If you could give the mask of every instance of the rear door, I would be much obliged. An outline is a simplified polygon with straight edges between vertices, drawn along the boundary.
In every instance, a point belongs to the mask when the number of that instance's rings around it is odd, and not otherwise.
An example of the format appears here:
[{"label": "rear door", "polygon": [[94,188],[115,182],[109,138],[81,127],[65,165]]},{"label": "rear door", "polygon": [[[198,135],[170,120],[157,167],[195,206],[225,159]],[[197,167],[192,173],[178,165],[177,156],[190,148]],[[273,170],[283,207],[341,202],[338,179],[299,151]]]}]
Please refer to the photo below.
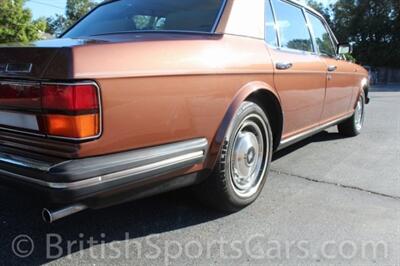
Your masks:
[{"label": "rear door", "polygon": [[271,3],[267,0],[266,5],[266,42],[268,43],[271,56],[275,66],[275,73],[274,78],[275,86],[280,96],[285,118],[283,139],[291,137],[318,125],[322,114],[325,94],[326,82],[326,63],[316,53],[312,39],[310,30],[306,22],[305,11],[301,6],[281,0],[271,0]]},{"label": "rear door", "polygon": [[313,33],[315,41],[315,45],[319,52],[321,58],[326,64],[327,85],[324,109],[321,119],[324,123],[336,119],[343,116],[351,111],[351,102],[355,83],[354,74],[354,69],[353,65],[341,60],[338,60],[336,56],[336,42],[331,35],[325,22],[318,16],[308,11],[307,12],[307,17]]}]

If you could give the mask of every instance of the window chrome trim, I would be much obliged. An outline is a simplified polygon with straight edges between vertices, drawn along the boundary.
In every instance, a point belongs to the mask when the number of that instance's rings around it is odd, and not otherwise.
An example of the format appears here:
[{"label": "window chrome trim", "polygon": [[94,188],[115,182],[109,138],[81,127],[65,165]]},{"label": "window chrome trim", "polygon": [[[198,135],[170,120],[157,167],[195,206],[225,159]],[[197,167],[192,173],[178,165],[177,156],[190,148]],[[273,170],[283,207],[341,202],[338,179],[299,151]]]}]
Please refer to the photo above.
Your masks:
[{"label": "window chrome trim", "polygon": [[[212,27],[210,31],[182,31],[180,32],[196,33],[211,34],[215,34],[218,27],[221,19],[225,10],[225,8],[227,5],[228,0],[223,0],[221,7],[220,7]],[[58,36],[57,38],[64,38],[64,36],[68,33],[83,20],[100,7],[114,2],[121,1],[119,0],[109,0],[105,1],[102,1],[102,2],[98,4],[86,14],[74,23]],[[116,33],[109,33],[112,34],[118,34]],[[137,32],[140,33],[140,31]]]},{"label": "window chrome trim", "polygon": [[[274,14],[276,27],[278,32],[278,39],[279,47],[277,47],[278,50],[287,51],[291,51],[304,54],[318,55],[314,46],[313,36],[312,35],[309,28],[307,18],[304,12],[305,6],[300,3],[297,2],[292,0],[268,0],[266,1],[270,1],[272,9]],[[300,50],[284,47],[282,46],[281,39],[281,33],[278,21],[279,21],[279,18],[277,18],[276,13],[276,8],[273,3],[273,1],[280,1],[287,4],[299,9],[302,13],[304,18],[304,22],[306,23],[307,28],[310,35],[311,42],[313,47],[313,51],[308,51]]]},{"label": "window chrome trim", "polygon": [[306,55],[311,55],[318,56],[318,54],[314,52],[303,51],[301,50],[294,49],[283,47],[277,47],[276,50],[280,50],[280,51],[292,53]]},{"label": "window chrome trim", "polygon": [[307,12],[305,7],[302,7],[303,16],[304,16],[306,23],[306,25],[308,29],[311,39],[311,40],[313,47],[314,53],[320,55],[319,48],[317,44],[314,31],[309,19],[307,15]]},{"label": "window chrome trim", "polygon": [[[337,44],[335,48],[335,43],[332,37],[332,33],[330,28],[327,23],[325,19],[321,19],[321,16],[318,15],[318,16],[313,12],[304,8],[304,10],[310,29],[312,33],[313,38],[313,42],[315,43],[317,49],[316,49],[319,56],[327,57],[333,59],[337,58]],[[335,54],[336,55],[332,56],[322,53],[321,52],[317,43],[315,34],[314,29],[314,28],[311,23],[309,18],[308,15],[313,16],[321,22],[326,31],[329,36],[329,38]]]},{"label": "window chrome trim", "polygon": [[[304,5],[299,3],[299,4],[304,6],[302,7],[306,9],[306,11],[307,11],[313,15],[314,15],[322,21],[325,27],[326,27],[329,34],[333,42],[333,44],[337,46],[339,43],[335,35],[329,25],[324,16],[314,9],[308,6],[309,5]],[[291,0],[289,1],[293,1],[295,0]]]},{"label": "window chrome trim", "polygon": [[267,33],[266,29],[264,31],[265,31],[264,36],[265,34],[264,39],[265,43],[270,47],[274,49],[276,49],[280,47],[280,43],[281,43],[279,31],[277,21],[275,12],[272,1],[270,0],[265,0],[264,13],[264,29],[265,27],[266,28],[267,20],[267,15],[266,13],[267,5],[269,5],[273,17],[272,18],[272,19],[274,23],[274,27],[276,32],[275,34],[276,36],[277,46],[272,45],[267,42]]},{"label": "window chrome trim", "polygon": [[273,1],[274,0],[265,0],[270,2],[270,4],[274,18],[275,23],[275,27],[277,32],[278,43],[278,47],[275,47],[278,49],[282,47],[281,42],[281,35],[280,28],[278,23],[278,19],[276,13],[275,7]]},{"label": "window chrome trim", "polygon": [[223,0],[223,2],[217,15],[216,19],[212,28],[211,33],[216,33],[216,31],[220,23],[226,7],[227,5],[228,0]]}]

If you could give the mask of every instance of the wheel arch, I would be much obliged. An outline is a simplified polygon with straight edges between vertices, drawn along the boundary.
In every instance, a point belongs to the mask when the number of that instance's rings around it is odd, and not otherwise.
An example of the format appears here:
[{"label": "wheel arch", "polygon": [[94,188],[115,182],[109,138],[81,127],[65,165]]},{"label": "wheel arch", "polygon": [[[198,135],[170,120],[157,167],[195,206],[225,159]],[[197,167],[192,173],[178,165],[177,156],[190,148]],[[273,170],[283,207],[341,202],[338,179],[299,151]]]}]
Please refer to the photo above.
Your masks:
[{"label": "wheel arch", "polygon": [[229,129],[232,120],[241,104],[245,101],[251,101],[257,103],[267,114],[270,120],[274,138],[274,150],[276,150],[280,143],[282,135],[284,122],[284,117],[281,102],[279,96],[273,87],[264,82],[254,81],[256,82],[251,82],[242,87],[233,98],[218,129],[210,146],[209,153],[206,160],[205,168],[209,169],[213,169],[223,146],[224,139]]},{"label": "wheel arch", "polygon": [[363,80],[362,78],[361,84],[361,88],[360,95],[363,90],[365,97],[365,103],[368,104],[369,104],[370,100],[369,95],[370,88],[370,84],[368,80],[368,78],[364,78]]}]

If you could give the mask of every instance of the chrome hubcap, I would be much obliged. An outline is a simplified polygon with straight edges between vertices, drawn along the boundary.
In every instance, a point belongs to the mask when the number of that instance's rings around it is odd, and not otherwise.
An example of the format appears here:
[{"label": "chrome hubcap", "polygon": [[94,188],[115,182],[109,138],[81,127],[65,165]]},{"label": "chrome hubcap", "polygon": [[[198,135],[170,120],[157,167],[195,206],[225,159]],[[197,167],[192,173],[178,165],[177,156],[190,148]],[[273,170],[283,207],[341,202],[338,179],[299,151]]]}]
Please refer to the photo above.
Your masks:
[{"label": "chrome hubcap", "polygon": [[269,150],[267,141],[265,139],[266,126],[262,118],[257,115],[251,115],[244,120],[236,133],[230,157],[231,176],[235,191],[239,195],[243,197],[248,197],[256,192],[260,184],[265,173],[266,165],[266,156],[265,151]]},{"label": "chrome hubcap", "polygon": [[363,98],[361,96],[357,104],[355,112],[355,125],[357,130],[359,131],[361,130],[363,126],[364,110]]}]

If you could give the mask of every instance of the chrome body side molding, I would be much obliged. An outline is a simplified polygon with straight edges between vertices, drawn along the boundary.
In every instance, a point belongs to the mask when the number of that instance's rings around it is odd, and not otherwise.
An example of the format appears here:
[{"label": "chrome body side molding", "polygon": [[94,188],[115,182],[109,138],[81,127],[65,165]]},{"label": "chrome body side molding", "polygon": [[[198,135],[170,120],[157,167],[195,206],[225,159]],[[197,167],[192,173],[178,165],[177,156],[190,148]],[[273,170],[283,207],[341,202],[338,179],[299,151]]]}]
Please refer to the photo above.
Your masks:
[{"label": "chrome body side molding", "polygon": [[327,123],[325,124],[320,125],[316,127],[301,133],[292,137],[282,140],[279,147],[278,146],[278,150],[281,150],[293,144],[312,136],[319,133],[324,130],[331,127],[336,125],[348,119],[352,116],[353,116],[353,113],[350,114],[346,116]]},{"label": "chrome body side molding", "polygon": [[[52,165],[47,162],[43,162],[26,158],[19,156],[15,156],[4,153],[0,153],[0,175],[16,180],[39,186],[44,188],[60,190],[74,190],[106,185],[115,182],[133,182],[187,168],[203,162],[208,150],[208,141],[204,138],[191,140],[128,152],[117,154],[84,159],[70,160]],[[14,168],[19,167],[21,171],[14,171],[10,170],[10,166]],[[37,174],[35,175],[31,174],[32,171]],[[66,176],[70,179],[65,180]]]}]

